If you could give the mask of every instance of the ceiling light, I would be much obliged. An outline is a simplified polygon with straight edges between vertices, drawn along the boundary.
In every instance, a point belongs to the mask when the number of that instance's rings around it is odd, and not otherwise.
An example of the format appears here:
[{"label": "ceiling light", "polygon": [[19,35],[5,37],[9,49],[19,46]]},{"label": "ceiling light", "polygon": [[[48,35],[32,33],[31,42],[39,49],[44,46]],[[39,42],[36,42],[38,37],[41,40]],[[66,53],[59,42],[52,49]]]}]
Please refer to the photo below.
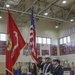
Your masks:
[{"label": "ceiling light", "polygon": [[48,15],[48,13],[44,13],[44,15]]},{"label": "ceiling light", "polygon": [[73,20],[75,19],[70,19],[71,22],[75,21]]},{"label": "ceiling light", "polygon": [[11,6],[8,4],[6,4],[6,7],[9,8]]},{"label": "ceiling light", "polygon": [[0,16],[0,20],[2,17],[3,16]]},{"label": "ceiling light", "polygon": [[55,28],[58,28],[60,26],[55,26]]},{"label": "ceiling light", "polygon": [[62,3],[64,4],[68,1],[65,0],[63,0]]}]

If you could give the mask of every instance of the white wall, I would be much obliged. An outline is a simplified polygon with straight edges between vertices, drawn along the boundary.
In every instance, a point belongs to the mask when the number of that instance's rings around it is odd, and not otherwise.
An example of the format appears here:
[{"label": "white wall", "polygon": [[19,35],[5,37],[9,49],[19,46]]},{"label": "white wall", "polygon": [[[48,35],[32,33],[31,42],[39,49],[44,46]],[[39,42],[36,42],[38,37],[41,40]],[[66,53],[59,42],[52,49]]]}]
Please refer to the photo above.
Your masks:
[{"label": "white wall", "polygon": [[[58,38],[59,38],[63,37],[64,31],[64,29],[75,24],[75,23],[63,23],[59,28],[59,30],[55,29],[55,23],[52,22],[48,19],[40,19],[39,21],[35,21],[36,31],[36,35],[42,37],[48,37],[52,38],[52,44],[58,45]],[[29,30],[30,26],[30,21],[28,21],[25,25],[24,27],[19,27],[19,29],[22,35],[26,42],[28,42],[29,38],[29,32],[30,34]],[[0,18],[0,32],[2,32],[6,33],[7,29],[7,18],[6,20],[7,16],[5,14],[4,16],[1,20]],[[58,49],[58,56],[62,59],[68,59],[70,63],[75,60],[75,57],[74,59],[75,55],[75,54],[65,55],[59,56],[59,46]],[[21,54],[18,60],[19,61],[23,62],[30,61],[32,60],[30,56],[23,56],[21,51]],[[0,55],[0,68],[2,63],[4,64],[5,60],[5,55]],[[72,34],[71,37],[71,41],[75,41],[75,34]],[[4,69],[3,72],[1,71],[0,70],[0,74],[2,72],[3,74],[4,72]],[[54,56],[51,56],[52,59]]]},{"label": "white wall", "polygon": [[[75,22],[71,23],[64,23],[60,26],[59,31],[59,38],[63,37],[64,33],[64,29],[65,29],[74,25],[75,25]],[[74,59],[75,55],[75,54],[70,54],[68,55],[63,55],[59,57],[62,59],[66,59],[64,60],[68,59],[69,63],[72,64],[70,63],[75,62],[75,57]],[[75,34],[70,35],[71,37],[71,42],[75,41]]]},{"label": "white wall", "polygon": [[[36,25],[36,35],[41,37],[48,37],[52,39],[52,44],[58,45],[58,41],[57,41],[58,36],[57,36],[57,30],[55,29],[55,24],[53,22],[50,22],[50,20],[46,20],[47,19],[39,20],[38,22],[36,21],[35,25]],[[26,42],[28,42],[29,41],[29,34],[30,34],[29,28],[30,29],[30,22],[26,23],[24,27],[19,27],[20,31],[24,39],[25,39]],[[6,20],[3,20],[1,21],[2,24],[0,24],[0,27],[2,30],[0,30],[0,32],[3,32],[6,33],[7,30],[6,26],[7,27]],[[4,62],[5,58],[4,56],[2,57],[2,56],[0,58],[1,58],[0,61]],[[1,60],[1,59],[4,59],[4,60]],[[25,57],[24,58],[25,59]],[[4,19],[4,18],[3,19]],[[50,49],[50,48],[49,48]],[[20,60],[20,59],[19,60]]]},{"label": "white wall", "polygon": [[[59,38],[63,37],[64,31],[64,29],[75,24],[75,23],[63,23],[59,28],[59,32],[56,28],[55,30],[55,23],[52,22],[48,19],[42,19],[40,20],[35,22],[36,28],[36,32],[37,36],[45,37],[49,37],[52,38],[52,44],[58,45],[58,38]],[[29,31],[30,25],[30,21],[26,23],[24,27],[19,27],[19,29],[23,37],[26,41],[27,43],[29,39]],[[7,17],[5,14],[4,16],[1,20],[0,18],[0,32],[2,32],[6,33],[7,29]],[[75,54],[65,55],[59,56],[59,47],[58,49],[58,56],[62,59],[68,59],[70,63],[73,61],[75,61],[75,57],[74,59],[75,55]],[[0,55],[0,73],[6,73],[4,71],[6,70],[3,70],[5,66],[5,55]],[[21,54],[18,60],[19,61],[23,62],[30,61],[32,60],[30,56],[24,56]],[[72,34],[71,37],[71,41],[75,41],[75,34]],[[53,55],[52,58],[54,57]]]},{"label": "white wall", "polygon": [[[55,24],[49,20],[44,19],[42,20],[43,19],[39,20],[37,23],[37,20],[35,24],[36,28],[36,36],[47,37],[53,38],[52,39],[52,43],[56,44],[55,43],[57,44],[57,30],[55,28]],[[22,32],[24,39],[25,37],[27,41],[29,39],[27,39],[29,36],[29,32],[30,34],[29,30],[30,26],[30,22],[29,21],[26,25],[25,23],[25,27],[22,27]]]},{"label": "white wall", "polygon": [[[58,35],[57,35],[57,30],[55,29],[55,24],[48,19],[46,20],[46,19],[42,19],[37,22],[36,20],[35,25],[36,25],[36,35],[41,37],[49,37],[52,38],[52,44],[58,45],[57,38],[58,38]],[[29,32],[29,29],[30,29],[30,21],[28,23],[26,23],[24,27],[19,27],[19,29],[23,37],[26,40],[27,43],[29,39],[29,34],[30,32]],[[0,32],[8,33],[6,32],[7,31],[7,17],[6,14],[4,14],[2,19],[0,19]],[[2,70],[0,71],[0,73],[3,73],[4,74],[5,72],[4,72],[5,70],[3,70],[5,66],[5,63],[4,63],[5,62],[5,55],[0,55],[0,68],[2,68]],[[23,56],[22,54],[20,56],[18,60],[18,61],[21,61],[21,62],[27,62],[27,61],[31,61],[32,60],[30,56]],[[1,66],[1,63],[3,65],[3,67]],[[3,64],[2,63],[3,63]]]}]

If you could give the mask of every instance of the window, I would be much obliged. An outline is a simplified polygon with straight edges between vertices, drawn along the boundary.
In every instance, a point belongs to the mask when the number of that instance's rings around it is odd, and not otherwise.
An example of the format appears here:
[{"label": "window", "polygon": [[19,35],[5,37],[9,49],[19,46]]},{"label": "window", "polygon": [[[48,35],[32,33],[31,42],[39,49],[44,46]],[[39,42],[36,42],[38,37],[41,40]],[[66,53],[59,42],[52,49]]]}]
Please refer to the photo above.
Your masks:
[{"label": "window", "polygon": [[70,36],[67,37],[67,42],[70,42]]},{"label": "window", "polygon": [[42,44],[42,38],[40,37],[38,37],[37,43]]},{"label": "window", "polygon": [[47,43],[46,38],[43,38],[43,44],[46,44]]},{"label": "window", "polygon": [[43,44],[51,44],[51,39],[50,38],[40,37],[36,37],[36,43]]},{"label": "window", "polygon": [[7,41],[7,38],[6,34],[0,34],[0,41]]},{"label": "window", "polygon": [[65,36],[64,39],[64,43],[67,43],[67,40]]},{"label": "window", "polygon": [[63,44],[63,38],[60,39],[60,44]]},{"label": "window", "polygon": [[47,38],[47,44],[51,44],[51,39],[49,38]]},{"label": "window", "polygon": [[70,36],[65,37],[61,38],[60,38],[59,42],[60,40],[60,44],[67,43],[71,42],[70,41]]},{"label": "window", "polygon": [[38,43],[38,38],[36,36],[36,43]]}]

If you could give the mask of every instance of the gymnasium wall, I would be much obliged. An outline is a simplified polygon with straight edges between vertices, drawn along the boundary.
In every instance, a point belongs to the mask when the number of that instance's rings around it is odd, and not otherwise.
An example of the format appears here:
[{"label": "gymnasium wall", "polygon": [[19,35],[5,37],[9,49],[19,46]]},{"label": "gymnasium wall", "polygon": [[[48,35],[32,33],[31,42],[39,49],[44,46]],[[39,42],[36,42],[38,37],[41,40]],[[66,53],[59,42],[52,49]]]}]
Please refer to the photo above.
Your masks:
[{"label": "gymnasium wall", "polygon": [[[64,33],[65,34],[64,31],[64,30],[68,28],[72,29],[70,28],[74,25],[75,27],[75,22],[71,23],[63,23],[59,28],[59,38],[64,37]],[[67,58],[71,66],[72,61],[73,62],[75,62],[75,57],[74,59],[75,55],[75,54],[71,54],[67,55],[62,55],[61,54],[60,59],[65,59],[66,60]],[[75,42],[75,33],[74,33],[70,35],[71,39],[71,42]],[[70,31],[71,31],[72,30],[70,30]],[[67,35],[65,35],[65,36],[66,36]],[[59,51],[60,53],[60,50]]]},{"label": "gymnasium wall", "polygon": [[[54,23],[48,19],[41,19],[37,21],[35,21],[36,29],[36,35],[42,37],[48,37],[52,39],[52,43],[53,45],[57,45],[57,50],[58,58],[59,56],[61,60],[64,59],[66,60],[67,58],[71,65],[71,62],[73,62],[75,61],[75,57],[74,59],[75,55],[75,54],[65,55],[61,55],[60,57],[60,51],[58,46],[58,42],[59,38],[63,37],[64,35],[64,29],[68,28],[69,27],[70,27],[75,24],[75,23],[63,23],[63,24],[59,26],[59,29],[55,29],[55,23]],[[25,22],[25,25],[21,26],[18,27],[23,37],[26,42],[29,42],[29,32],[30,34],[29,30],[30,26],[30,22],[29,20],[26,24]],[[2,19],[0,21],[0,32],[2,33],[6,33],[7,29],[7,17],[5,14]],[[5,55],[0,55],[0,74],[5,74]],[[32,61],[31,57],[30,56],[26,56],[21,53],[23,53],[22,50],[19,58],[18,61],[24,62],[29,61],[27,62]],[[71,42],[75,41],[75,34],[70,35],[71,37]],[[41,48],[48,48],[50,51],[50,49],[49,45],[46,45],[42,47],[42,46],[41,44]],[[51,56],[50,54],[51,58],[57,57],[55,56]]]},{"label": "gymnasium wall", "polygon": [[[58,35],[57,31],[59,30],[55,29],[55,23],[52,22],[48,19],[49,20],[43,19],[40,20],[35,22],[36,28],[36,30],[37,36],[44,37],[50,37],[52,40],[52,44],[54,45],[58,45],[58,40],[57,42]],[[29,20],[25,25],[26,26],[20,27],[19,28],[19,29],[23,37],[26,41],[27,43],[29,39],[28,40],[29,36],[29,32],[30,22]],[[7,29],[7,17],[5,14],[2,19],[0,21],[0,32],[5,33],[6,33]],[[0,74],[5,74],[5,55],[0,55]],[[18,60],[19,61],[23,62],[30,61],[32,60],[30,56],[23,56],[21,51],[21,54]],[[52,58],[54,57],[53,55]],[[45,47],[46,47],[46,46],[45,45]],[[48,47],[48,46],[47,45],[47,47]],[[49,47],[49,49],[50,49],[50,48]]]}]

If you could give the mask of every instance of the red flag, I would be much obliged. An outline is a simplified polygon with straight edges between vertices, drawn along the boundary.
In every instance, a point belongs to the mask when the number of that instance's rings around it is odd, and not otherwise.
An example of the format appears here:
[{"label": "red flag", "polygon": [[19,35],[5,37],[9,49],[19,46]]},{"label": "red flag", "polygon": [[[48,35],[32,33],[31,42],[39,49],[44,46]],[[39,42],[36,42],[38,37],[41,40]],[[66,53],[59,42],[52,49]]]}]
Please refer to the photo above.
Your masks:
[{"label": "red flag", "polygon": [[13,67],[15,64],[20,54],[20,52],[22,49],[22,48],[26,46],[26,44],[21,34],[14,21],[10,13],[10,11],[8,11],[8,24],[7,29],[8,39],[8,43],[6,53],[6,70],[7,70],[9,75],[13,74],[12,71]]},{"label": "red flag", "polygon": [[35,61],[37,62],[38,61],[37,54],[38,56],[36,45],[36,32],[34,22],[34,18],[33,11],[32,9],[31,21],[30,34],[30,44],[31,54]]}]

